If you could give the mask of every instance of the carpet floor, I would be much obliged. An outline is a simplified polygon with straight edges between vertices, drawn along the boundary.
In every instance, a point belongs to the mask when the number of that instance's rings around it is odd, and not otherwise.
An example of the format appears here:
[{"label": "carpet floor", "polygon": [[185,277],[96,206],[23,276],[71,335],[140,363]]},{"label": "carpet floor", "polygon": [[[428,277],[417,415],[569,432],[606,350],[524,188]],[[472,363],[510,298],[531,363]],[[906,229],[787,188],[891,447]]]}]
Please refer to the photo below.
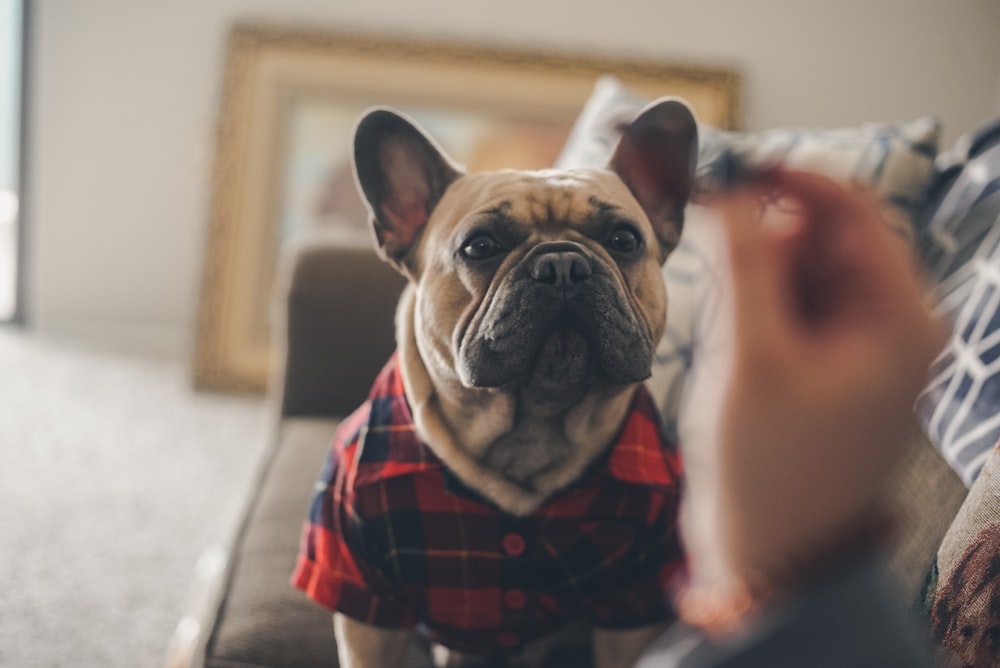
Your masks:
[{"label": "carpet floor", "polygon": [[0,327],[0,666],[18,668],[77,666],[81,667],[161,667],[172,632],[191,599],[195,562],[205,549],[230,537],[254,479],[272,421],[264,399],[193,392],[186,362],[92,350],[40,339],[17,329]]}]

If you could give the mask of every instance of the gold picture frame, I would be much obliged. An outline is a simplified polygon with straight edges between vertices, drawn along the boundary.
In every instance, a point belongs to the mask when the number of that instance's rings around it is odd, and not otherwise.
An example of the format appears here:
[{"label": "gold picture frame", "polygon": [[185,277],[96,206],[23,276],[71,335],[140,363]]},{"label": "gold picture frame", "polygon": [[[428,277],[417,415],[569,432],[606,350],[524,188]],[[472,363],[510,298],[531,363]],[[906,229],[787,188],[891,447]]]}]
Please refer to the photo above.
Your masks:
[{"label": "gold picture frame", "polygon": [[366,222],[349,173],[348,148],[355,119],[367,106],[386,105],[402,109],[430,128],[432,133],[461,162],[483,166],[542,167],[550,163],[601,75],[613,74],[637,94],[645,96],[678,95],[691,103],[702,121],[725,129],[739,125],[739,76],[727,69],[635,60],[598,58],[254,26],[238,25],[230,32],[225,66],[209,229],[195,349],[194,380],[199,389],[260,392],[266,388],[271,358],[268,319],[271,285],[280,248],[304,228],[330,224],[360,231]]}]

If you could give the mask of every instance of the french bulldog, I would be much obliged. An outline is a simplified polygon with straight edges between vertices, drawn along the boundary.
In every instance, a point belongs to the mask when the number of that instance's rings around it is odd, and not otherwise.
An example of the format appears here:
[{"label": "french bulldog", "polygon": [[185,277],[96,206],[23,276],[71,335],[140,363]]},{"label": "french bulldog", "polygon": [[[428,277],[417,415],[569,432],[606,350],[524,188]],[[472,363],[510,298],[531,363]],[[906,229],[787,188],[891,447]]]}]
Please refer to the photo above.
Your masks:
[{"label": "french bulldog", "polygon": [[[400,383],[406,402],[386,404],[412,424],[374,424],[375,402],[353,425],[354,441],[339,450],[317,517],[342,531],[348,549],[334,548],[342,561],[310,572],[347,573],[362,583],[330,600],[341,665],[348,668],[402,667],[417,624],[430,631],[437,665],[522,665],[519,660],[545,662],[545,637],[534,638],[578,612],[594,621],[591,653],[597,667],[628,666],[671,620],[659,585],[665,567],[682,563],[676,529],[679,470],[676,453],[658,437],[631,436],[638,405],[652,405],[642,386],[665,326],[667,298],[660,267],[679,241],[697,155],[697,126],[691,110],[679,99],[665,98],[648,106],[626,127],[606,169],[464,172],[434,141],[402,114],[382,107],[369,111],[357,124],[354,142],[355,179],[368,206],[379,255],[408,279],[396,314],[397,356],[380,383]],[[470,650],[461,633],[467,625],[485,645]],[[398,505],[404,519],[390,531],[383,528]],[[472,585],[476,568],[494,581]],[[360,504],[377,505],[384,514],[368,516]],[[383,618],[377,608],[388,601],[394,613]],[[631,576],[649,578],[630,593]],[[374,469],[392,479],[371,482]],[[306,550],[323,550],[318,538]],[[335,583],[317,585],[325,591],[340,587]],[[415,439],[400,445],[399,433]]]}]

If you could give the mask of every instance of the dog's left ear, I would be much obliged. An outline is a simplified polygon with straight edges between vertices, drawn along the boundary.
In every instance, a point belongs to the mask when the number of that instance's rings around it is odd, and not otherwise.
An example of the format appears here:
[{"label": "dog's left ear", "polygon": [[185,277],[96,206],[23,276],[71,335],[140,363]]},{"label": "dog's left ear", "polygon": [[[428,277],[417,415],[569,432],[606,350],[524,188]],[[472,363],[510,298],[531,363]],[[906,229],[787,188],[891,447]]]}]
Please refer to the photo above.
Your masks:
[{"label": "dog's left ear", "polygon": [[632,122],[623,129],[623,134],[612,156],[609,167],[624,181],[647,215],[660,242],[662,261],[677,246],[683,226],[684,211],[692,184],[697,161],[698,145],[697,123],[692,112],[686,103],[676,98],[662,98],[645,107]]},{"label": "dog's left ear", "polygon": [[358,186],[372,213],[372,223],[381,256],[405,275],[410,276],[412,271],[411,254],[433,210],[447,188],[462,172],[434,141],[400,113],[386,108],[378,108],[368,112],[357,124],[354,137],[354,167]]}]

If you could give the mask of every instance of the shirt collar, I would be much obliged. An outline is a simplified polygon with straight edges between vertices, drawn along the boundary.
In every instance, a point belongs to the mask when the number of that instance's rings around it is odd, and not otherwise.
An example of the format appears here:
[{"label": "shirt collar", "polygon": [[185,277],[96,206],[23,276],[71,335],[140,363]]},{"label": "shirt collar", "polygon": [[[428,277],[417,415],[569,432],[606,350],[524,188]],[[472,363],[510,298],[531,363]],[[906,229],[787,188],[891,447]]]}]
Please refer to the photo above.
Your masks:
[{"label": "shirt collar", "polygon": [[[682,468],[676,446],[665,438],[656,407],[646,387],[641,384],[636,390],[624,422],[614,444],[581,478],[581,483],[603,472],[622,482],[658,486],[677,486]],[[383,478],[431,469],[444,469],[447,487],[451,491],[481,499],[480,495],[462,483],[416,435],[398,364],[398,355],[394,355],[376,380],[368,400],[368,418],[359,435],[365,442],[365,433],[392,431],[398,434],[406,433],[408,455],[395,455],[387,450],[379,449],[379,453],[367,452],[362,458],[375,465],[372,455],[379,460],[379,476]]]},{"label": "shirt collar", "polygon": [[615,478],[625,482],[661,486],[674,486],[680,483],[681,465],[676,444],[669,442],[665,437],[657,409],[645,385],[640,385],[636,390],[624,423],[608,456],[608,471]]}]

